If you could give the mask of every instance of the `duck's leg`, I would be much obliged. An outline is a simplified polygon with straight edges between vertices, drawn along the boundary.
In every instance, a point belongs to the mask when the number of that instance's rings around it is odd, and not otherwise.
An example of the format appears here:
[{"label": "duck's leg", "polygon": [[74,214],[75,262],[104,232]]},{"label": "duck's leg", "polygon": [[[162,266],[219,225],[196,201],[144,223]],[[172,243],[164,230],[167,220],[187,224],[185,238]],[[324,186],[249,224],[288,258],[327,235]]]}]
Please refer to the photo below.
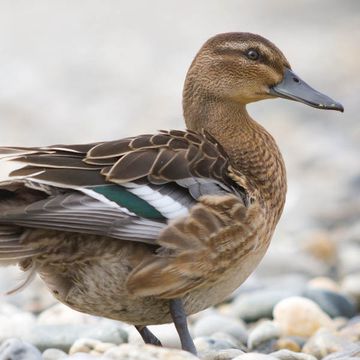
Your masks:
[{"label": "duck's leg", "polygon": [[135,328],[137,329],[145,343],[147,344],[151,344],[157,346],[162,346],[162,345],[159,339],[145,326],[140,326],[136,325]]},{"label": "duck's leg", "polygon": [[170,313],[177,331],[178,332],[182,347],[182,349],[187,351],[195,355],[197,354],[197,352],[193,341],[191,337],[188,329],[186,316],[181,299],[171,299],[169,305],[170,309]]}]

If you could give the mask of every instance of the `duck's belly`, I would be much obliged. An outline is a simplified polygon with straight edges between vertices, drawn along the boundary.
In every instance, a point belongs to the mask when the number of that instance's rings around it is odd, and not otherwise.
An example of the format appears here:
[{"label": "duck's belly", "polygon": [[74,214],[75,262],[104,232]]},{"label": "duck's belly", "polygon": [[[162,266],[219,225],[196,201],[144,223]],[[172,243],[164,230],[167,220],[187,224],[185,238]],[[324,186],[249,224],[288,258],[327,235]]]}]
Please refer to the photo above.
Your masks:
[{"label": "duck's belly", "polygon": [[[97,259],[82,263],[73,264],[67,268],[60,269],[54,265],[41,267],[39,274],[57,299],[72,308],[79,311],[94,315],[122,321],[136,325],[146,325],[167,323],[172,321],[169,311],[169,301],[152,297],[135,297],[128,292],[125,285],[128,275],[131,270],[128,259],[129,249],[125,248],[115,254],[108,254]],[[190,315],[220,302],[233,291],[242,284],[258,264],[267,249],[257,249],[254,253],[249,253],[247,257],[224,273],[218,281],[210,286],[197,288],[182,298],[186,313]]]}]

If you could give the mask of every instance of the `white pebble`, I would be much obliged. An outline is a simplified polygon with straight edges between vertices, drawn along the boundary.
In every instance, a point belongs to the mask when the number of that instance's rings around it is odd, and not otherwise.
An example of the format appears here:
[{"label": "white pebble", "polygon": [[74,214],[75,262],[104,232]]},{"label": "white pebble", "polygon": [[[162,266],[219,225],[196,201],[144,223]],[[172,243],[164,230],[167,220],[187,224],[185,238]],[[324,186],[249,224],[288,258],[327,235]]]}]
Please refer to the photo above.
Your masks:
[{"label": "white pebble", "polygon": [[52,349],[48,349],[43,352],[42,357],[43,360],[61,360],[66,358],[67,356],[67,355],[64,351],[58,350],[60,349],[50,348]]}]

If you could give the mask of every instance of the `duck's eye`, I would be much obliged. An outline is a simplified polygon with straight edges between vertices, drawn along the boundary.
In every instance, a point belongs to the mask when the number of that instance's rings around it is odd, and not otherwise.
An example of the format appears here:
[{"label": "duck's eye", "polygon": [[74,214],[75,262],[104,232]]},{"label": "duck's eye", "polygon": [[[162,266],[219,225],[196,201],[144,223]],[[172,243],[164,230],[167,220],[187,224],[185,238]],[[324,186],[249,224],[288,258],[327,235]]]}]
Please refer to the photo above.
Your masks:
[{"label": "duck's eye", "polygon": [[251,60],[257,60],[259,59],[259,55],[258,51],[254,50],[255,49],[251,49],[247,51],[246,56]]}]

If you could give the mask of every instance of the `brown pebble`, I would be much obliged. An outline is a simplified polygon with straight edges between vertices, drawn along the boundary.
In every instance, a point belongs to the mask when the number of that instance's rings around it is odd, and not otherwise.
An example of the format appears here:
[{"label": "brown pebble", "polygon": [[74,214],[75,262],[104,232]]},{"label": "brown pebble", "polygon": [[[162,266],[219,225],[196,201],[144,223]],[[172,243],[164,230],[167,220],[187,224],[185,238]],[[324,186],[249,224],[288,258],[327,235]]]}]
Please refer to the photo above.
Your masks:
[{"label": "brown pebble", "polygon": [[299,352],[301,351],[301,347],[300,346],[297,342],[290,338],[286,337],[278,339],[275,346],[276,346],[276,350],[287,349],[294,352]]}]

